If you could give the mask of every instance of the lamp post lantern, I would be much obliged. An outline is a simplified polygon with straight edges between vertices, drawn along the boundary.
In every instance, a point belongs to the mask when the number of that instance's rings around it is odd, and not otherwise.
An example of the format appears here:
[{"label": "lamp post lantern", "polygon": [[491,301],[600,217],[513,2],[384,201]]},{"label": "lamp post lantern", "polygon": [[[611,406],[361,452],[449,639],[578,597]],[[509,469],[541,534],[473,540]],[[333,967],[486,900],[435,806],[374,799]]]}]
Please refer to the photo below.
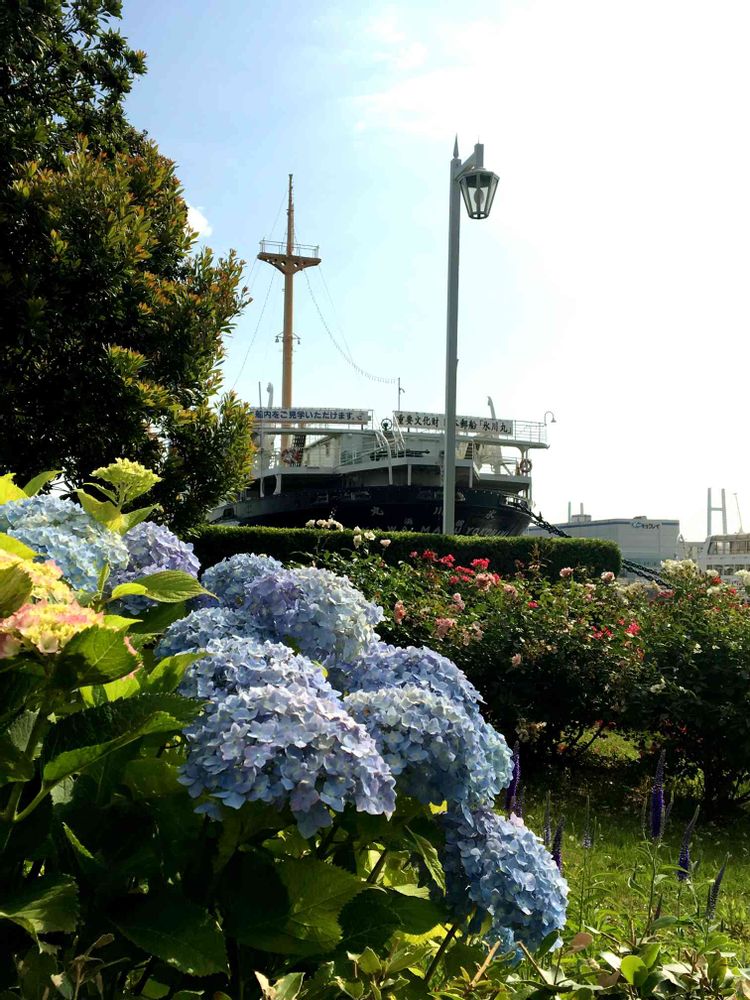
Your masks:
[{"label": "lamp post lantern", "polygon": [[476,144],[472,155],[464,163],[460,159],[456,137],[450,171],[449,234],[448,269],[445,395],[445,425],[443,467],[443,514],[442,529],[444,534],[453,534],[455,529],[456,427],[457,334],[460,218],[460,202],[462,197],[470,218],[483,219],[489,216],[499,180],[498,176],[484,168],[483,160],[484,144]]}]

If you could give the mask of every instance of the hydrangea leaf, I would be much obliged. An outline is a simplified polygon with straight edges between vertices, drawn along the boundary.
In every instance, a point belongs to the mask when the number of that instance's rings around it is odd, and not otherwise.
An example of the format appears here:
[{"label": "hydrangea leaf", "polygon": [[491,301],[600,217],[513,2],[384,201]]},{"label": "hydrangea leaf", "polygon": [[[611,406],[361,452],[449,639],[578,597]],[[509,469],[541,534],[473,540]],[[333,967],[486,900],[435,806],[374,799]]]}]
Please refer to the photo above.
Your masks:
[{"label": "hydrangea leaf", "polygon": [[32,581],[28,574],[18,565],[12,565],[0,570],[0,619],[8,617],[29,600],[33,587]]},{"label": "hydrangea leaf", "polygon": [[109,501],[102,501],[98,500],[93,497],[83,489],[76,490],[76,492],[83,508],[90,516],[103,525],[108,526],[120,516],[120,512],[119,508]]},{"label": "hydrangea leaf", "polygon": [[223,934],[216,920],[207,910],[193,902],[173,887],[165,887],[154,893],[130,899],[111,916],[112,921],[122,934],[140,948],[188,975],[205,976],[228,971],[226,949]]},{"label": "hydrangea leaf", "polygon": [[126,764],[123,773],[123,782],[131,791],[136,799],[152,799],[161,798],[168,795],[184,793],[182,788],[177,779],[177,766],[164,758],[146,757],[132,760]]},{"label": "hydrangea leaf", "polygon": [[380,887],[371,887],[358,895],[343,907],[340,916],[343,938],[343,945],[348,951],[361,952],[368,946],[378,952],[384,948],[395,931],[403,928],[403,920],[391,903],[389,895]]},{"label": "hydrangea leaf", "polygon": [[120,631],[96,625],[88,628],[75,635],[65,646],[56,671],[58,679],[71,682],[76,687],[95,684],[103,684],[120,678],[136,669],[139,665],[139,658],[126,643],[126,639]]},{"label": "hydrangea leaf", "polygon": [[184,601],[172,604],[157,605],[141,615],[139,620],[130,630],[131,634],[140,635],[155,635],[163,632],[173,623],[185,617],[187,609]]},{"label": "hydrangea leaf", "polygon": [[158,602],[169,603],[181,602],[208,593],[194,577],[184,572],[177,570],[166,570],[138,578],[133,582],[141,585],[146,588],[143,595]]},{"label": "hydrangea leaf", "polygon": [[61,470],[50,470],[52,471],[43,472],[29,480],[23,488],[24,494],[29,497],[36,495],[47,483],[51,482],[61,474]]},{"label": "hydrangea leaf", "polygon": [[144,521],[156,510],[159,505],[151,505],[127,513],[123,513],[117,521],[117,529],[119,533],[123,535],[140,523]]},{"label": "hydrangea leaf", "polygon": [[1,734],[0,739],[0,784],[11,782],[30,780],[34,774],[34,764],[15,744],[12,738],[7,734]]},{"label": "hydrangea leaf", "polygon": [[444,894],[446,887],[445,874],[436,849],[427,839],[407,828],[409,833],[433,880]]},{"label": "hydrangea leaf", "polygon": [[17,486],[14,481],[14,473],[8,473],[0,477],[0,504],[13,500],[25,499],[27,495],[24,490]]},{"label": "hydrangea leaf", "polygon": [[21,927],[34,937],[41,933],[60,932],[72,932],[78,923],[78,889],[74,880],[68,875],[45,875],[33,880],[30,884],[18,890],[4,894],[0,907],[0,916],[9,920]]},{"label": "hydrangea leaf", "polygon": [[364,884],[350,873],[321,861],[306,859],[287,859],[279,865],[279,874],[288,891],[291,903],[291,910],[286,926],[287,932],[300,941],[309,945],[313,954],[328,951],[338,944],[343,934],[337,918],[345,905],[364,889]]},{"label": "hydrangea leaf", "polygon": [[80,712],[62,719],[53,726],[48,733],[42,749],[43,778],[46,785],[55,784],[67,776],[80,771],[111,753],[125,746],[144,735],[179,731],[200,709],[199,704],[175,695],[143,694]]},{"label": "hydrangea leaf", "polygon": [[143,595],[147,594],[147,586],[133,582],[120,584],[114,588],[110,596],[110,600],[116,600],[119,598],[131,595]]},{"label": "hydrangea leaf", "polygon": [[389,905],[402,923],[401,931],[413,935],[423,935],[448,919],[448,914],[446,910],[429,900],[403,894],[392,889],[388,889]]},{"label": "hydrangea leaf", "polygon": [[145,687],[148,691],[169,693],[175,691],[182,680],[188,666],[197,660],[201,659],[204,654],[187,652],[173,655],[160,660],[146,678]]},{"label": "hydrangea leaf", "polygon": [[0,532],[0,549],[20,558],[25,559],[34,559],[38,553],[34,550],[19,540],[3,532]]}]

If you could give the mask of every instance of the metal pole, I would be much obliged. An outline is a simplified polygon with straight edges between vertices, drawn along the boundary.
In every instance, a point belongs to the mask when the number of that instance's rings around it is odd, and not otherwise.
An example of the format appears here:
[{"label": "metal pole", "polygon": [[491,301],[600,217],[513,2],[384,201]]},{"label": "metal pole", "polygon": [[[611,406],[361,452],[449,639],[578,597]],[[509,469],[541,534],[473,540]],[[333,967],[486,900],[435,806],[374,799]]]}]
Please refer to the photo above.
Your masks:
[{"label": "metal pole", "polygon": [[458,152],[458,144],[456,138],[450,171],[449,234],[447,300],[446,365],[445,376],[445,423],[443,469],[443,515],[442,528],[443,534],[451,535],[455,533],[456,438],[456,405],[457,345],[460,215],[460,190],[456,178],[462,167]]},{"label": "metal pole", "polygon": [[[287,260],[285,273],[284,294],[284,321],[282,345],[283,349],[282,394],[282,407],[287,408],[292,407],[292,375],[293,341],[293,279],[294,271],[291,262]],[[293,255],[294,215],[292,180],[293,175],[289,174],[287,242],[286,249],[287,259]]]}]

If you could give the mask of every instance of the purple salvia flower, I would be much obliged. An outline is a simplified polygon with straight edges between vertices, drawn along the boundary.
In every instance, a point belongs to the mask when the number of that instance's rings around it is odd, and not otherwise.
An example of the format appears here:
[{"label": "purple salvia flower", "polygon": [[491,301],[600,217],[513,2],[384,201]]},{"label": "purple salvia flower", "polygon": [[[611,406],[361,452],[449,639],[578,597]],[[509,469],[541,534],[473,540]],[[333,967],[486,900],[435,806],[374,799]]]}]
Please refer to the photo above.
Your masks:
[{"label": "purple salvia flower", "polygon": [[726,867],[727,861],[725,860],[708,892],[708,896],[706,912],[706,916],[707,920],[713,920],[715,913],[720,891],[721,884],[723,879]]},{"label": "purple salvia flower", "polygon": [[664,822],[664,777],[665,753],[662,749],[659,757],[651,795],[651,808],[650,812],[651,826],[651,838],[655,841],[660,841],[663,832]]},{"label": "purple salvia flower", "polygon": [[515,814],[519,819],[523,819],[524,807],[524,785],[519,781],[514,809]]},{"label": "purple salvia flower", "polygon": [[506,811],[509,815],[516,811],[516,801],[520,779],[520,753],[519,744],[517,741],[514,746],[512,757],[512,775],[510,783],[506,792]]},{"label": "purple salvia flower", "polygon": [[563,869],[562,856],[562,841],[565,822],[564,816],[561,816],[555,831],[552,847],[552,857],[559,871],[562,873]]},{"label": "purple salvia flower", "polygon": [[691,871],[690,844],[700,809],[699,805],[686,827],[683,836],[678,862],[677,878],[681,882],[685,881],[689,878]]},{"label": "purple salvia flower", "polygon": [[551,798],[549,790],[546,795],[543,834],[543,840],[545,847],[550,848],[552,840],[551,821]]}]

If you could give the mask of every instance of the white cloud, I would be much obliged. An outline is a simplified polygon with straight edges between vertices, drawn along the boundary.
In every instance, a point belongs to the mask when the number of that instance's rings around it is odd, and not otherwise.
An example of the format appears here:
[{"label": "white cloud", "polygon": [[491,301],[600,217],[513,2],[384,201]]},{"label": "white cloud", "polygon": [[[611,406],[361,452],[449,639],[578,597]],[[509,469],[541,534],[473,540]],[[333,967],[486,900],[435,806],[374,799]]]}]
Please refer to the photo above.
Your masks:
[{"label": "white cloud", "polygon": [[190,228],[196,232],[200,238],[211,236],[213,230],[206,217],[203,213],[200,208],[188,204],[188,224]]}]

